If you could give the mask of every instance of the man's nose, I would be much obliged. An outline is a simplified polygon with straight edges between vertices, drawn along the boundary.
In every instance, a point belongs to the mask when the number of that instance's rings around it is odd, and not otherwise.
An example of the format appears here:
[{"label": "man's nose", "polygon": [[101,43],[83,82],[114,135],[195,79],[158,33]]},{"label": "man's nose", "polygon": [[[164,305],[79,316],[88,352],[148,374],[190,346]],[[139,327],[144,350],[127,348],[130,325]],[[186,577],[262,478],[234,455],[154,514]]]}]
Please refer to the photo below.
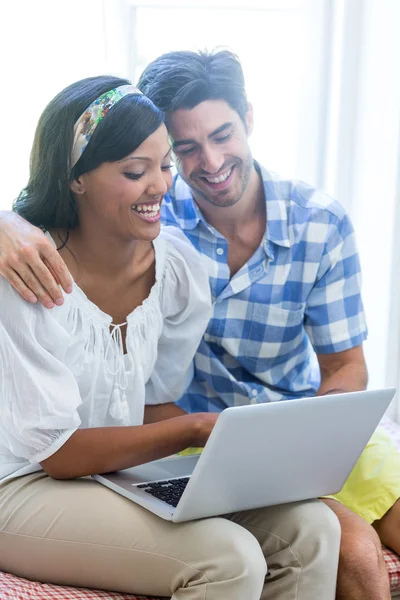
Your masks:
[{"label": "man's nose", "polygon": [[211,147],[203,148],[202,155],[202,163],[201,165],[204,171],[211,174],[215,174],[220,170],[224,163],[224,155],[216,148]]}]

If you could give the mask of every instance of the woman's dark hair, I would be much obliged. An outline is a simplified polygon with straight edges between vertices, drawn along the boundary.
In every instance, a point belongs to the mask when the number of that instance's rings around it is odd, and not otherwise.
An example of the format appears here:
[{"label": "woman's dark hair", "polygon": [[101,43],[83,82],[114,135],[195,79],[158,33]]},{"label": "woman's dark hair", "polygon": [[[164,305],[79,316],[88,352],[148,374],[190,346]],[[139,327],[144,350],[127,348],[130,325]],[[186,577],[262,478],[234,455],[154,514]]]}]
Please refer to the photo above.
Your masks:
[{"label": "woman's dark hair", "polygon": [[30,158],[30,175],[28,183],[14,203],[13,210],[33,224],[45,229],[58,228],[69,230],[75,228],[78,223],[78,214],[75,200],[70,188],[71,181],[79,176],[96,168],[105,162],[118,161],[132,152],[162,124],[164,115],[148,98],[139,94],[127,95],[111,108],[95,130],[84,152],[71,172],[70,167],[70,157],[73,141],[75,123],[90,104],[104,93],[116,87],[129,84],[128,80],[110,76],[98,76],[79,81],[62,90],[47,106],[39,119]]},{"label": "woman's dark hair", "polygon": [[244,123],[248,105],[245,89],[243,72],[238,57],[230,51],[224,50],[209,52],[194,52],[190,51],[172,52],[163,55],[148,65],[141,76],[138,85],[139,89],[148,97],[167,115],[172,112],[179,109],[191,109],[206,100],[215,99],[225,100],[239,115]]}]

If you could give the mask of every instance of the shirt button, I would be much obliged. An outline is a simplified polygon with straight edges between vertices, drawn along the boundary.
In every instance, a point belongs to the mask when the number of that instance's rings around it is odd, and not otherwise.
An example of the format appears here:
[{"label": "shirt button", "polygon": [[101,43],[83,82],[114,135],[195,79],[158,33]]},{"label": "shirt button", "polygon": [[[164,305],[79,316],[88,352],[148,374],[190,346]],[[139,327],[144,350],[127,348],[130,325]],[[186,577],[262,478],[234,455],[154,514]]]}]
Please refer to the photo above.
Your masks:
[{"label": "shirt button", "polygon": [[253,397],[256,397],[258,395],[258,391],[255,389],[253,389],[252,392],[251,391]]},{"label": "shirt button", "polygon": [[221,256],[221,254],[222,256],[224,252],[223,248],[219,247],[218,247],[216,251],[217,254]]}]

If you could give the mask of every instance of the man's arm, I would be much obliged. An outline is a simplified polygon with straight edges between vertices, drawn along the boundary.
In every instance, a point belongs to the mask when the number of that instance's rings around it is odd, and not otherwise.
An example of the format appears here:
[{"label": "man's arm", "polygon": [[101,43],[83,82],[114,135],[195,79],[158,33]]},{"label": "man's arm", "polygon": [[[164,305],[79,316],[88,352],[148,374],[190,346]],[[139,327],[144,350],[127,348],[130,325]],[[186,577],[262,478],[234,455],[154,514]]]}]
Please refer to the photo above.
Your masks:
[{"label": "man's arm", "polygon": [[40,229],[28,223],[25,219],[10,211],[0,212],[0,275],[4,276],[20,295],[29,302],[34,303],[38,301],[47,308],[51,308],[56,304],[63,304],[63,297],[60,287],[68,294],[72,289],[72,279],[65,264],[54,245],[44,234]]},{"label": "man's arm", "polygon": [[341,352],[329,354],[318,354],[317,356],[321,372],[321,384],[316,395],[320,396],[328,394],[358,391],[366,389],[368,379],[368,375],[362,345]]}]

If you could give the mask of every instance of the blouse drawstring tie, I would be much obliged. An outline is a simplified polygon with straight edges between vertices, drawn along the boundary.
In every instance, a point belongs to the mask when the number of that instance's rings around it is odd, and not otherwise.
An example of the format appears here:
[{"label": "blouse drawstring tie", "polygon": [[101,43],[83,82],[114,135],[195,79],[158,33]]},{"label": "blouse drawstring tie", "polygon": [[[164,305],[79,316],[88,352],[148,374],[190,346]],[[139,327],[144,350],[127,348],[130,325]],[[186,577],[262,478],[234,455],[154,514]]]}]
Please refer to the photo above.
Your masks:
[{"label": "blouse drawstring tie", "polygon": [[[110,414],[113,418],[119,421],[127,421],[129,417],[129,407],[125,390],[128,388],[128,379],[125,367],[123,342],[121,328],[127,324],[127,322],[120,324],[110,324],[112,330],[110,334],[105,353],[106,367],[109,373],[117,378],[111,395]],[[109,353],[113,345],[115,346],[114,359],[114,370],[109,367]]]}]

